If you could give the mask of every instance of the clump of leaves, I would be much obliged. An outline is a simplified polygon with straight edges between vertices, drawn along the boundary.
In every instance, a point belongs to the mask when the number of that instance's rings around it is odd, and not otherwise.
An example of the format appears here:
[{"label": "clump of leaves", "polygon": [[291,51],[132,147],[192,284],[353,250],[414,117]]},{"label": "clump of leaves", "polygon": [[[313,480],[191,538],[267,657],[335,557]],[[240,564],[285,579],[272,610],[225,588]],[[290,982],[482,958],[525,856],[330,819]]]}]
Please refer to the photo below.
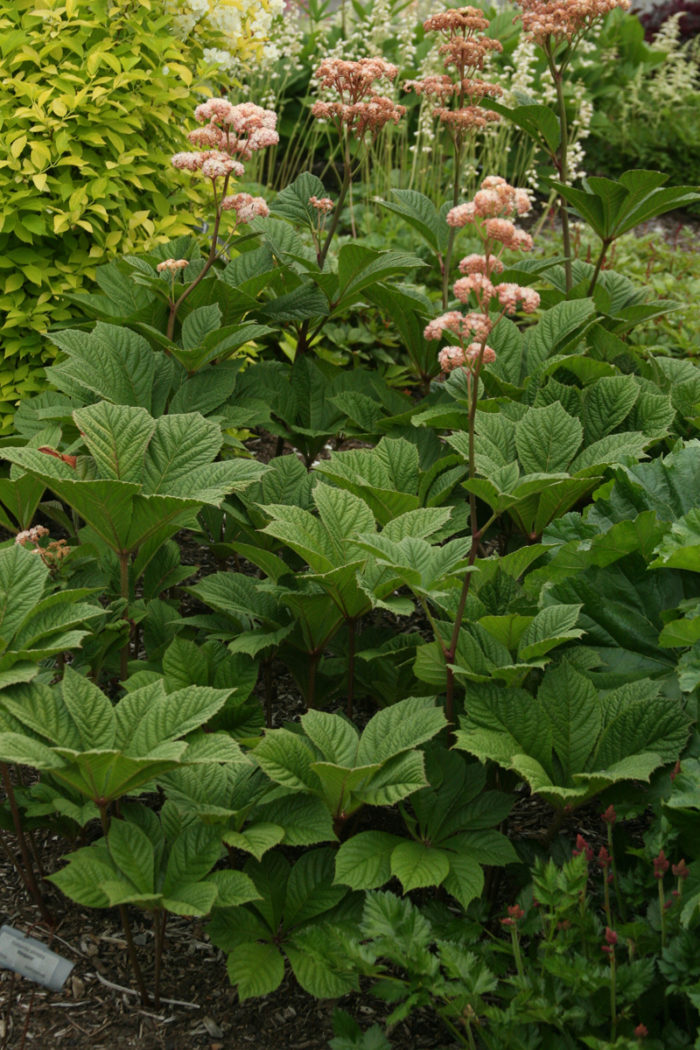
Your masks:
[{"label": "clump of leaves", "polygon": [[512,769],[557,810],[582,804],[610,785],[625,780],[647,780],[657,767],[676,761],[689,735],[690,720],[681,704],[660,696],[658,685],[650,680],[637,681],[607,692],[599,692],[589,679],[569,661],[565,660],[546,671],[535,698],[525,690],[491,685],[476,686],[470,690],[468,712],[456,734],[456,746],[478,757],[482,761],[491,760],[508,769]]}]

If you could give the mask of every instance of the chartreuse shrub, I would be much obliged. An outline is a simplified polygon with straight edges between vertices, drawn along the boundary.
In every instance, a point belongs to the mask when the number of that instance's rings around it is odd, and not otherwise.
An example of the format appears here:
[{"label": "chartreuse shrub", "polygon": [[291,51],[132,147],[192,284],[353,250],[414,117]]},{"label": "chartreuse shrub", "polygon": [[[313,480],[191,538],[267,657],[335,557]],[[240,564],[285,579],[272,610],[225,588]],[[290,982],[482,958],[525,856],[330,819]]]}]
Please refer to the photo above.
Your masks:
[{"label": "chartreuse shrub", "polygon": [[184,206],[194,192],[171,170],[172,126],[189,110],[200,57],[199,45],[181,43],[169,33],[170,20],[159,1],[49,0],[38,9],[30,0],[4,0],[0,6],[3,75],[0,90],[0,121],[3,131],[0,155],[0,300],[4,368],[0,375],[0,408],[6,429],[16,399],[37,389],[36,366],[46,358],[42,337],[49,327],[70,317],[69,294],[78,291],[95,272],[95,267],[117,250],[128,251],[182,231],[188,226],[188,209]]}]

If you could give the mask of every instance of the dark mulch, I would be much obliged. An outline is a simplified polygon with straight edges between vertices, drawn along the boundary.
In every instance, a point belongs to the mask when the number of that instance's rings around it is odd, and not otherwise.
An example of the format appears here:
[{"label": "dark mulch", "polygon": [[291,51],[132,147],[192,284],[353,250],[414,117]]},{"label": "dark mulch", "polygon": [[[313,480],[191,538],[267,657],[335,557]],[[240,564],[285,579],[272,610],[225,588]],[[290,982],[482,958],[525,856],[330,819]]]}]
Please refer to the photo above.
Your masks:
[{"label": "dark mulch", "polygon": [[[337,1003],[312,999],[288,976],[275,994],[240,1004],[227,978],[224,955],[209,943],[201,923],[175,917],[169,921],[160,1010],[142,1006],[133,986],[123,935],[115,912],[84,910],[48,891],[59,922],[53,934],[38,922],[38,913],[27,901],[13,869],[3,857],[0,874],[3,889],[0,920],[44,942],[76,965],[61,992],[54,992],[0,969],[0,1049],[15,1050],[31,1047],[67,1050],[267,1050],[325,1050],[332,1035],[332,1012],[338,1004],[369,1027],[379,1016],[377,1001],[362,995],[349,996]],[[398,1045],[423,1050],[446,1047],[450,1041],[435,1029],[435,1022],[427,1017],[417,1017],[410,1027],[401,1024],[395,1031]],[[136,910],[130,916],[146,981],[150,986],[152,975],[150,923]],[[57,852],[56,843],[46,843],[47,856]]]}]

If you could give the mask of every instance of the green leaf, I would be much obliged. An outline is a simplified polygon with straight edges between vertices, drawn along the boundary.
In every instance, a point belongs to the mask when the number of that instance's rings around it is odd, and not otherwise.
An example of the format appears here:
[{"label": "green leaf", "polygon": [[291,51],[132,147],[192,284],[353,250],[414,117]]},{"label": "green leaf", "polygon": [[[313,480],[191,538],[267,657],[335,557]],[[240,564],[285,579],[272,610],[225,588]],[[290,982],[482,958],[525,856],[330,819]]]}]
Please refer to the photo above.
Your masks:
[{"label": "green leaf", "polygon": [[62,759],[42,743],[22,734],[10,732],[0,732],[0,761],[7,763],[14,763],[40,769],[47,769],[54,770],[64,765]]},{"label": "green leaf", "polygon": [[198,348],[209,334],[216,331],[221,326],[221,310],[216,303],[200,307],[193,310],[187,315],[182,325],[181,337],[184,349],[189,350]]},{"label": "green leaf", "polygon": [[65,670],[61,688],[63,701],[80,735],[81,750],[100,749],[110,749],[114,747],[116,736],[116,721],[114,707],[106,696],[90,681],[68,667]]},{"label": "green leaf", "polygon": [[129,482],[140,482],[142,478],[144,457],[154,432],[156,424],[145,409],[113,404],[103,401],[73,412],[73,417],[90,452],[93,456],[100,472],[103,476]]},{"label": "green leaf", "polygon": [[7,646],[27,615],[34,607],[41,597],[48,579],[48,569],[40,559],[16,543],[11,547],[0,550],[0,637]]},{"label": "green leaf", "polygon": [[292,928],[300,926],[335,907],[347,894],[347,888],[333,884],[334,866],[332,849],[320,848],[303,854],[293,867],[288,880],[285,904],[285,927]]},{"label": "green leaf", "polygon": [[374,889],[385,885],[391,877],[391,856],[394,849],[402,840],[396,836],[382,831],[368,831],[355,834],[340,846],[336,856],[335,880],[357,890]]},{"label": "green leaf", "polygon": [[224,843],[251,854],[258,860],[270,849],[281,842],[285,837],[285,828],[282,824],[264,823],[255,823],[255,824],[240,831],[226,831],[222,837]]},{"label": "green leaf", "polygon": [[399,702],[376,713],[367,725],[362,734],[357,754],[358,763],[382,762],[404,751],[416,747],[437,734],[445,725],[444,713],[434,705],[434,699],[425,697],[412,697]]},{"label": "green leaf", "polygon": [[101,887],[103,883],[114,879],[115,873],[113,866],[107,860],[101,860],[91,846],[78,850],[70,855],[66,867],[46,877],[68,897],[77,903],[86,907],[103,908],[110,906],[109,897]]},{"label": "green leaf", "polygon": [[576,671],[566,660],[546,674],[538,694],[538,699],[542,704],[552,728],[552,743],[562,767],[562,774],[565,782],[570,782],[573,774],[584,769],[598,738],[603,721],[594,686],[581,674]]},{"label": "green leaf", "polygon": [[532,138],[537,142],[544,142],[551,156],[557,151],[560,143],[560,126],[556,115],[548,106],[540,104],[520,105],[511,108],[489,99],[488,106],[504,116],[518,127],[522,128]]},{"label": "green leaf", "polygon": [[515,430],[515,442],[519,458],[526,473],[553,473],[565,470],[580,446],[583,435],[583,429],[578,419],[570,416],[557,401],[544,408],[528,410],[527,414],[517,423]]},{"label": "green leaf", "polygon": [[220,835],[216,829],[198,823],[184,829],[172,845],[165,872],[163,886],[163,894],[167,897],[177,897],[183,887],[196,882],[207,875],[219,858],[221,851]]},{"label": "green leaf", "polygon": [[157,420],[143,475],[144,492],[151,494],[163,493],[187,496],[197,491],[192,478],[198,468],[211,468],[211,463],[220,450],[222,440],[220,427],[217,423],[205,419],[198,413],[164,416]]},{"label": "green leaf", "polygon": [[402,842],[396,846],[391,855],[391,873],[400,880],[405,893],[420,887],[440,885],[450,872],[450,860],[443,850],[428,846],[423,842]]},{"label": "green leaf", "polygon": [[314,196],[320,199],[326,195],[325,187],[318,177],[308,172],[302,172],[287,186],[278,193],[272,206],[271,210],[274,215],[279,215],[293,223],[310,225],[315,228],[318,221],[318,212],[309,202],[310,197]]},{"label": "green leaf", "polygon": [[478,862],[472,857],[458,854],[449,856],[449,872],[443,882],[445,890],[458,900],[465,910],[472,900],[479,898],[483,890],[484,880],[483,870]]},{"label": "green leaf", "polygon": [[319,782],[311,767],[315,757],[312,747],[301,737],[284,728],[272,731],[268,731],[253,752],[255,759],[266,774],[274,781],[292,790],[299,791],[318,790]]},{"label": "green leaf", "polygon": [[250,998],[268,995],[279,987],[284,977],[284,958],[275,946],[267,943],[254,942],[239,944],[233,953],[228,956],[227,967],[229,978],[236,987],[240,1003]]},{"label": "green leaf", "polygon": [[217,899],[217,888],[213,883],[205,882],[181,883],[168,895],[164,895],[162,899],[162,906],[167,910],[177,915],[204,917],[210,913]]},{"label": "green leaf", "polygon": [[429,198],[415,190],[399,190],[393,189],[391,194],[395,199],[391,201],[381,200],[381,206],[394,213],[399,215],[420,234],[425,241],[435,252],[444,250],[446,239],[440,217],[433,203]]},{"label": "green leaf", "polygon": [[215,886],[217,892],[216,905],[222,908],[238,907],[243,904],[260,899],[252,880],[242,872],[227,870],[213,871],[207,878],[207,884]]},{"label": "green leaf", "polygon": [[139,826],[127,820],[111,820],[107,842],[111,857],[116,866],[130,881],[140,894],[154,894],[154,873],[155,857],[153,843]]},{"label": "green leaf", "polygon": [[354,763],[357,755],[359,735],[355,727],[340,716],[309,709],[301,718],[301,723],[306,734],[329,762],[349,766]]}]

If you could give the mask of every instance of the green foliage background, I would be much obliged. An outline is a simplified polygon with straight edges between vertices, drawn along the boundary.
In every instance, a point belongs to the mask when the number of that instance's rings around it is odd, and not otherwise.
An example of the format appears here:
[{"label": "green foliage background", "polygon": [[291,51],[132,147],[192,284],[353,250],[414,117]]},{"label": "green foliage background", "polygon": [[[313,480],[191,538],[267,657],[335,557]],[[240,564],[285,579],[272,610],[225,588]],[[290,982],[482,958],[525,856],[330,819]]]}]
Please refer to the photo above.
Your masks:
[{"label": "green foliage background", "polygon": [[35,367],[52,353],[44,335],[50,326],[65,321],[71,314],[69,295],[79,291],[111,254],[143,248],[187,230],[193,192],[171,168],[168,157],[181,146],[181,124],[190,117],[202,55],[199,46],[174,39],[161,3],[139,0],[0,0],[0,341],[4,362],[0,374],[0,430],[7,431],[17,399],[36,390],[41,378]]}]

